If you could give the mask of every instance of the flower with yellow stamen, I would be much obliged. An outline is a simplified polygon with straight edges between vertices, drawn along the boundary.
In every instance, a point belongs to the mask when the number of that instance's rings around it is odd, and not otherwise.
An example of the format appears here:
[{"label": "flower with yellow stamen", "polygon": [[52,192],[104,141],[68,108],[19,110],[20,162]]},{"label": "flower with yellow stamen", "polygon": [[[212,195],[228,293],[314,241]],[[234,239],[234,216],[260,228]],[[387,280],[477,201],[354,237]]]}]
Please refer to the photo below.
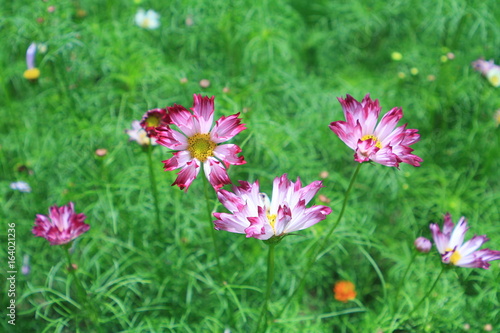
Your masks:
[{"label": "flower with yellow stamen", "polygon": [[406,129],[406,125],[395,127],[404,114],[401,108],[394,108],[385,114],[378,123],[381,108],[377,99],[373,101],[367,94],[361,102],[359,102],[349,95],[344,99],[338,98],[339,102],[341,103],[346,121],[335,121],[330,124],[330,129],[347,145],[355,151],[354,158],[359,163],[373,161],[388,166],[392,166],[399,167],[399,163],[406,163],[415,166],[420,166],[422,159],[417,156],[412,154],[413,149],[408,147],[420,140],[420,136],[417,129]]},{"label": "flower with yellow stamen", "polygon": [[489,262],[495,260],[500,260],[500,251],[487,249],[477,250],[489,239],[484,235],[475,235],[468,241],[464,243],[465,235],[468,229],[467,221],[465,217],[461,217],[456,226],[451,220],[451,216],[448,212],[444,218],[443,230],[436,224],[431,224],[430,227],[434,241],[442,259],[442,263],[463,267],[488,269],[490,265]]},{"label": "flower with yellow stamen", "polygon": [[321,181],[316,181],[303,188],[299,178],[295,183],[287,179],[287,174],[274,178],[272,196],[271,201],[266,194],[259,192],[259,185],[258,181],[252,184],[245,181],[240,181],[240,186],[235,186],[232,192],[222,189],[218,191],[218,199],[231,213],[213,213],[217,219],[214,223],[217,230],[224,230],[235,233],[246,234],[247,238],[251,237],[267,241],[280,241],[282,237],[292,232],[305,229],[325,219],[332,211],[328,206],[316,205],[306,209],[306,206],[322,186]]},{"label": "flower with yellow stamen", "polygon": [[[202,166],[208,180],[216,190],[231,182],[227,174],[227,166],[232,165],[239,165],[247,163],[242,156],[237,155],[242,151],[239,146],[232,144],[220,144],[235,136],[246,128],[239,117],[239,113],[226,117],[221,117],[213,127],[214,105],[214,97],[210,98],[199,95],[194,95],[194,104],[191,109],[192,113],[182,106],[176,105],[167,108],[165,124],[155,128],[155,137],[158,143],[175,151],[173,157],[163,162],[165,171],[181,169],[176,180],[172,185],[177,185],[182,189],[187,190],[192,182],[197,176]],[[173,129],[171,125],[176,126],[178,130]]]}]

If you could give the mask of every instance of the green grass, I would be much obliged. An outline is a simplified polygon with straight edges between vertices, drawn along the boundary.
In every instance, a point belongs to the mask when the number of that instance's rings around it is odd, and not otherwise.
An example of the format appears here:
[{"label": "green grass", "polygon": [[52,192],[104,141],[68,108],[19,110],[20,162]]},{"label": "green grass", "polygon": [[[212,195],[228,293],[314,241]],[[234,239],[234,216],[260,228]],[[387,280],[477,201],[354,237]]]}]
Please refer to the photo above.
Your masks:
[{"label": "green grass", "polygon": [[[153,196],[150,189],[146,153],[123,132],[148,109],[175,104],[191,107],[193,94],[215,95],[215,118],[240,112],[248,129],[230,141],[242,146],[247,165],[230,167],[231,180],[259,180],[262,190],[270,193],[273,178],[284,173],[310,184],[323,170],[329,173],[320,192],[331,200],[332,216],[297,236],[285,238],[276,249],[276,273],[269,308],[275,316],[298,284],[313,241],[323,236],[337,217],[349,179],[356,166],[352,151],[327,128],[330,122],[344,119],[337,98],[349,94],[360,100],[367,93],[380,100],[384,112],[401,105],[408,128],[418,128],[423,139],[412,147],[425,161],[419,169],[403,164],[400,170],[375,164],[363,166],[354,186],[344,219],[306,278],[305,288],[267,332],[393,332],[460,332],[467,322],[476,333],[489,323],[499,330],[500,265],[494,261],[490,270],[459,268],[445,272],[434,291],[409,320],[397,326],[393,309],[395,291],[412,255],[414,238],[421,236],[430,237],[429,222],[442,223],[443,214],[450,211],[455,222],[462,214],[469,219],[472,234],[487,234],[491,239],[487,247],[500,250],[499,218],[500,214],[500,134],[492,115],[500,106],[499,92],[469,65],[480,56],[500,62],[499,10],[495,0],[405,1],[243,1],[145,1],[141,3],[83,0],[64,3],[18,1],[0,2],[0,35],[5,44],[0,54],[0,215],[3,225],[15,221],[19,271],[24,254],[31,256],[31,274],[17,274],[17,328],[23,332],[224,332],[251,332],[256,326],[265,292],[267,247],[260,241],[221,231],[216,233],[225,283],[219,278],[207,219],[202,180],[197,178],[187,193],[171,186],[176,173],[162,171],[162,161],[172,156],[164,146],[153,151],[160,198],[163,230],[156,230]],[[93,307],[91,312],[80,311],[60,248],[31,235],[35,214],[46,214],[48,206],[72,202],[86,215],[90,231],[77,240],[73,257]],[[434,248],[429,255],[417,257],[401,290],[398,306],[404,315],[418,303],[440,271],[440,260]],[[24,79],[25,51],[31,42],[46,43],[47,53],[37,53],[36,62],[42,77],[34,84]],[[133,25],[137,8],[154,9],[161,14],[161,28],[149,31]],[[333,300],[332,285],[342,278],[355,282],[358,298],[346,304]],[[31,193],[13,192],[8,185],[15,180],[26,180],[33,189]],[[401,62],[390,60],[394,50],[404,54]],[[96,157],[97,148],[107,148],[108,156]],[[210,88],[200,88],[200,79],[210,79]],[[456,58],[441,62],[440,58],[450,51]],[[13,330],[4,316],[1,323],[8,333]],[[76,17],[78,7],[88,12],[85,17]],[[7,307],[7,293],[2,290],[2,307]],[[57,8],[52,14],[46,10],[51,4]],[[184,22],[189,16],[195,24],[189,26]],[[418,75],[411,75],[410,68],[418,68]],[[6,227],[0,235],[6,241]]]}]

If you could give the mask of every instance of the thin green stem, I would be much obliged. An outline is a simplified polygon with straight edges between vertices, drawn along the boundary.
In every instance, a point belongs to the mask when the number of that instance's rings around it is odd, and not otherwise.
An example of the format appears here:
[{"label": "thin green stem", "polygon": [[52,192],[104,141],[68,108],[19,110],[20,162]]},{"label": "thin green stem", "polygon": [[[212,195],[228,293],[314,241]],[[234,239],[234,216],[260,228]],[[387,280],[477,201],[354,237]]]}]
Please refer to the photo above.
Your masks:
[{"label": "thin green stem", "polygon": [[267,281],[265,299],[259,318],[257,327],[256,332],[260,332],[261,323],[264,323],[262,330],[263,333],[267,328],[267,316],[269,312],[269,303],[271,292],[272,285],[274,280],[275,252],[275,248],[276,244],[268,244],[269,247],[267,263]]},{"label": "thin green stem", "polygon": [[152,156],[152,150],[153,148],[151,142],[151,138],[149,138],[149,143],[147,148],[147,152],[149,169],[149,175],[151,187],[151,189],[153,196],[154,200],[155,212],[157,231],[159,233],[161,233],[161,226],[160,213],[158,196],[158,192],[156,180],[154,170]]},{"label": "thin green stem", "polygon": [[436,286],[447,266],[443,264],[440,272],[430,288],[427,292],[423,297],[411,311],[402,319],[394,329],[396,329],[400,326],[407,320],[408,320],[415,311],[419,308],[432,292]]},{"label": "thin green stem", "polygon": [[428,291],[421,300],[417,304],[408,315],[408,318],[418,309],[425,300],[432,292],[436,286],[441,277],[447,266],[443,264],[440,272],[436,279]]},{"label": "thin green stem", "polygon": [[350,193],[356,178],[358,174],[361,167],[362,163],[359,163],[354,172],[352,176],[349,184],[344,196],[344,200],[336,222],[332,226],[329,231],[323,239],[324,240],[320,243],[318,238],[310,251],[314,254],[309,257],[310,258],[302,275],[297,288],[293,292],[288,298],[283,307],[276,317],[279,318],[287,308],[291,301],[302,287],[303,287],[307,273],[310,271],[313,264],[317,259],[317,257],[321,252],[324,248],[328,241],[330,237],[341,221],[345,211]]},{"label": "thin green stem", "polygon": [[68,263],[68,268],[69,272],[72,276],[75,283],[76,284],[78,301],[86,305],[87,301],[87,296],[82,284],[75,272],[75,271],[72,265],[71,258],[70,254],[69,253],[70,245],[69,243],[62,246],[63,251]]},{"label": "thin green stem", "polygon": [[215,257],[216,257],[219,276],[223,281],[224,279],[220,262],[220,258],[216,240],[216,232],[214,228],[213,220],[212,215],[212,207],[210,203],[211,201],[209,193],[209,185],[208,181],[204,175],[202,177],[204,180],[204,189],[206,205],[207,217],[208,222],[213,244],[213,249]]},{"label": "thin green stem", "polygon": [[393,308],[393,312],[395,308],[398,301],[399,294],[403,285],[407,275],[415,259],[419,252],[415,250],[408,265],[397,287],[395,296],[394,301]]}]

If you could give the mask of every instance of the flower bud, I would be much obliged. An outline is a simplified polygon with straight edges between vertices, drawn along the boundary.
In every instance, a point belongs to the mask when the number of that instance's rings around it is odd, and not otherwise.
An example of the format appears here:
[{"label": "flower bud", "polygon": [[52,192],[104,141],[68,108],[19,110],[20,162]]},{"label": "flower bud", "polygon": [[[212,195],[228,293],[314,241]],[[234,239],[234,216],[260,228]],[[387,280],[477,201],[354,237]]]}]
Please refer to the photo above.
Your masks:
[{"label": "flower bud", "polygon": [[422,253],[428,253],[430,250],[432,246],[431,241],[428,239],[424,237],[419,237],[415,240],[414,244],[417,250],[418,251]]}]

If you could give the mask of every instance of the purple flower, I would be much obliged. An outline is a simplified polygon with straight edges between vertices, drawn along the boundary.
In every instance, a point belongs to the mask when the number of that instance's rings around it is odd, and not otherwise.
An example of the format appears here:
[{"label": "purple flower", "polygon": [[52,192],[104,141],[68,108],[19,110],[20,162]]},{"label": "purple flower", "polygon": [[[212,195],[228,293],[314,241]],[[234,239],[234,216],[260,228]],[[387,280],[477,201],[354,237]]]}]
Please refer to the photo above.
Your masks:
[{"label": "purple flower", "polygon": [[466,217],[461,217],[456,226],[454,224],[451,219],[451,216],[448,212],[444,217],[444,223],[442,232],[437,224],[431,224],[430,227],[436,246],[442,258],[442,262],[446,264],[451,264],[457,266],[473,268],[481,268],[488,269],[490,265],[488,261],[500,260],[500,251],[486,249],[478,250],[483,244],[489,240],[485,235],[479,236],[475,235],[468,241],[463,244],[465,235],[468,229]]}]

